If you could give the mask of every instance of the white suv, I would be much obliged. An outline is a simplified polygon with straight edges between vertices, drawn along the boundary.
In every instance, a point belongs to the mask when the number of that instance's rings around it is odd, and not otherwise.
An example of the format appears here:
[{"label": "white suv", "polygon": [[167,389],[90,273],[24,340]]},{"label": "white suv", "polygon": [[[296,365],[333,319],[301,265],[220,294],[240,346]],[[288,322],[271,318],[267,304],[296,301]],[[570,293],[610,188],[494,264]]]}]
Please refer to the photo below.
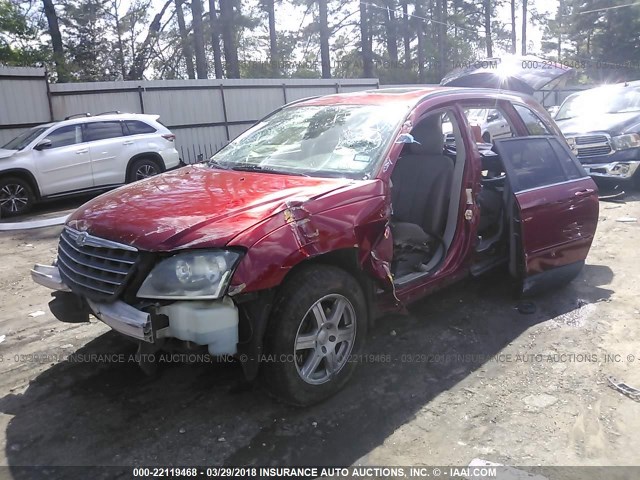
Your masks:
[{"label": "white suv", "polygon": [[2,216],[12,216],[26,213],[37,202],[66,195],[98,190],[103,190],[151,176],[179,166],[181,162],[174,144],[175,135],[157,121],[159,115],[129,114],[116,113],[93,116],[84,113],[81,118],[68,117],[63,121],[41,125],[27,130],[0,148],[0,210]]}]

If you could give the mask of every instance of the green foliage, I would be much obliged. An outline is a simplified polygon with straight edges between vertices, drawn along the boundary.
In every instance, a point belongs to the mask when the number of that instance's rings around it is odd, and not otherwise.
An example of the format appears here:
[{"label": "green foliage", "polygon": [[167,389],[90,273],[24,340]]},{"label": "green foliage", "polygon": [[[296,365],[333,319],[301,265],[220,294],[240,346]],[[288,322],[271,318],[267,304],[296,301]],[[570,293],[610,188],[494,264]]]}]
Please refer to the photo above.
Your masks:
[{"label": "green foliage", "polygon": [[46,46],[40,39],[38,33],[38,20],[33,18],[33,14],[28,7],[12,0],[0,0],[0,64],[19,66],[37,66],[45,64],[49,59],[50,55]]}]

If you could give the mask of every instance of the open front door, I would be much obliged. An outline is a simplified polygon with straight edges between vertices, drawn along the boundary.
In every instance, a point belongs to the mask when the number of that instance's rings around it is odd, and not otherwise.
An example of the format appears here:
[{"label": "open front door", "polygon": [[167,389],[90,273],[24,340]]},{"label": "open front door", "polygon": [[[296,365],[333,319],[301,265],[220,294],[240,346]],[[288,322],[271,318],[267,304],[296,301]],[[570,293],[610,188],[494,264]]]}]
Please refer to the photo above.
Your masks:
[{"label": "open front door", "polygon": [[514,202],[509,212],[511,216],[511,251],[510,270],[513,275],[522,280],[522,291],[526,294],[533,294],[568,282],[578,274],[583,265],[595,234],[599,210],[597,187],[562,140],[554,136],[535,136],[496,140],[495,147],[503,162],[510,187],[514,195]]}]

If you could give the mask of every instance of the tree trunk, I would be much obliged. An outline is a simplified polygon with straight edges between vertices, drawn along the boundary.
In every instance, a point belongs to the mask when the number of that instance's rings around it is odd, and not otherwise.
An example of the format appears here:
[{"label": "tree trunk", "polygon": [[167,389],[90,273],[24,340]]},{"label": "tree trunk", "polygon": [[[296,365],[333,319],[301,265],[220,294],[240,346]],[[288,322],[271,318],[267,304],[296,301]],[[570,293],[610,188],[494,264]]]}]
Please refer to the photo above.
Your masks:
[{"label": "tree trunk", "polygon": [[271,73],[274,78],[280,76],[279,59],[277,42],[277,38],[275,14],[275,0],[264,0],[264,6],[268,15],[270,50],[270,57]]},{"label": "tree trunk", "polygon": [[410,69],[411,63],[411,53],[410,49],[411,33],[408,10],[408,4],[407,0],[403,0],[402,4],[403,18],[403,38],[404,56],[405,66]]},{"label": "tree trunk", "polygon": [[425,83],[425,43],[422,18],[424,18],[424,13],[422,9],[420,4],[417,3],[415,7],[416,9],[416,16],[419,17],[415,23],[416,27],[417,37],[417,51],[418,73],[418,79],[419,83]]},{"label": "tree trunk", "polygon": [[222,27],[222,35],[227,77],[230,78],[240,78],[238,55],[235,33],[236,29],[235,24],[234,6],[232,0],[220,0],[220,19]]},{"label": "tree trunk", "polygon": [[69,79],[66,69],[64,57],[64,52],[58,19],[52,0],[43,0],[44,12],[47,19],[49,33],[52,41],[53,52],[53,56],[56,67],[57,78],[58,82],[67,82]]},{"label": "tree trunk", "polygon": [[207,61],[204,44],[203,23],[203,11],[202,0],[191,0],[193,34],[196,65],[196,71],[198,79],[206,79],[208,75]]},{"label": "tree trunk", "polygon": [[216,78],[222,78],[224,74],[222,64],[220,43],[220,39],[218,31],[220,27],[218,21],[215,0],[208,0],[210,21],[210,27],[212,36],[211,40],[214,59],[214,73]]},{"label": "tree trunk", "polygon": [[386,11],[384,12],[385,18],[385,28],[387,40],[387,50],[392,68],[397,68],[398,60],[398,51],[395,13],[393,8],[393,4],[388,0],[386,0]]},{"label": "tree trunk", "polygon": [[557,27],[558,37],[558,41],[557,46],[558,54],[557,58],[559,63],[561,61],[562,49],[562,34],[563,24],[562,22],[565,11],[564,4],[564,0],[559,0],[559,6],[557,18],[558,23]]},{"label": "tree trunk", "polygon": [[516,18],[515,14],[516,10],[516,0],[510,0],[511,26],[511,53],[516,55],[516,45],[517,41],[516,34]]},{"label": "tree trunk", "polygon": [[367,9],[367,4],[363,2],[360,2],[360,25],[361,47],[363,66],[363,76],[366,78],[370,78],[374,77],[373,70],[372,53],[371,49],[369,25],[369,21]]},{"label": "tree trunk", "polygon": [[193,61],[193,55],[191,47],[191,42],[188,31],[187,31],[184,17],[183,6],[183,0],[175,0],[177,19],[180,35],[182,39],[182,53],[185,59],[188,77],[190,79],[196,79]]},{"label": "tree trunk", "polygon": [[142,79],[150,53],[151,46],[161,29],[161,20],[170,4],[173,3],[173,0],[167,0],[164,4],[160,12],[156,14],[148,29],[147,35],[142,43],[135,56],[128,74],[128,79]]},{"label": "tree trunk", "polygon": [[126,69],[124,55],[124,46],[122,36],[122,28],[119,15],[118,8],[118,4],[117,0],[112,1],[113,15],[115,21],[116,33],[118,48],[118,52],[117,56],[118,60],[120,73],[123,80],[126,78]]},{"label": "tree trunk", "polygon": [[322,78],[331,78],[330,52],[329,45],[329,38],[330,34],[328,26],[328,11],[327,0],[318,0],[319,15],[320,45]]},{"label": "tree trunk", "polygon": [[491,19],[492,15],[491,0],[483,0],[484,8],[484,25],[486,44],[486,49],[487,57],[489,58],[493,57],[493,47],[491,35]]},{"label": "tree trunk", "polygon": [[438,42],[438,74],[441,79],[447,73],[447,31],[446,27],[447,17],[447,5],[446,0],[437,0],[436,5],[437,20]]},{"label": "tree trunk", "polygon": [[522,55],[526,55],[527,51],[527,6],[528,0],[522,0]]}]

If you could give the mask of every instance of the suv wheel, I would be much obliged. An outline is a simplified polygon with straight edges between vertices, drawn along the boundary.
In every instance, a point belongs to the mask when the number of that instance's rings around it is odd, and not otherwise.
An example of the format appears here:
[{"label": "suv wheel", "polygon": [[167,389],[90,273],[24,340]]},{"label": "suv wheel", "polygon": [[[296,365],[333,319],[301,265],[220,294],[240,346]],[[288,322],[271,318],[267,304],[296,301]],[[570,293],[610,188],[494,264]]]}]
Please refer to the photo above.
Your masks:
[{"label": "suv wheel", "polygon": [[128,178],[128,183],[144,179],[162,173],[162,170],[158,162],[152,159],[147,158],[143,158],[137,160],[133,162],[130,168]]},{"label": "suv wheel", "polygon": [[36,199],[35,195],[29,183],[21,178],[13,177],[8,177],[0,180],[0,216],[5,217],[10,217],[24,214],[30,211]]},{"label": "suv wheel", "polygon": [[359,352],[365,340],[367,327],[365,298],[358,282],[344,270],[332,266],[318,265],[303,269],[287,282],[281,291],[270,320],[269,332],[265,339],[266,363],[262,365],[262,378],[267,389],[276,397],[288,403],[301,406],[310,405],[321,401],[336,393],[346,384],[356,365],[351,359]]}]

